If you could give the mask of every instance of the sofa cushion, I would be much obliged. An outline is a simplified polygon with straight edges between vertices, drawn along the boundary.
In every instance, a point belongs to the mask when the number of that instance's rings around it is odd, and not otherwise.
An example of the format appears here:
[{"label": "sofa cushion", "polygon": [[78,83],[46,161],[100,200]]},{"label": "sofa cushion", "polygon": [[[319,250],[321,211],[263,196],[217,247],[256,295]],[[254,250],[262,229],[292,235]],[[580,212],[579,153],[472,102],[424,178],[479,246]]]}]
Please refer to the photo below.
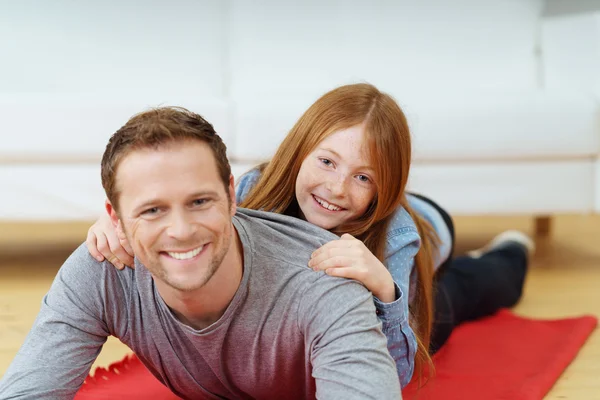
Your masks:
[{"label": "sofa cushion", "polygon": [[[597,154],[600,147],[600,129],[597,104],[593,98],[566,92],[520,91],[491,91],[472,93],[452,93],[446,96],[428,97],[416,95],[395,96],[406,113],[413,136],[415,159],[440,161],[451,160],[509,159],[536,158],[579,158]],[[280,99],[266,103],[255,102],[237,103],[235,116],[236,136],[232,156],[239,159],[260,159],[270,157],[295,122],[312,102],[306,98],[289,100]]]},{"label": "sofa cushion", "polygon": [[442,164],[415,164],[411,170],[409,189],[429,196],[453,214],[472,215],[491,214],[526,215],[566,213],[586,213],[594,210],[594,186],[594,160],[574,160],[572,161],[549,161],[531,162],[523,161],[501,162],[458,162]]},{"label": "sofa cushion", "polygon": [[0,149],[0,159],[10,159],[38,161],[42,159],[64,160],[99,161],[110,136],[126,122],[133,115],[156,106],[183,106],[200,114],[213,124],[215,128],[229,147],[233,144],[230,110],[229,104],[219,99],[169,96],[145,96],[139,98],[115,99],[103,97],[52,94],[54,95],[0,96],[0,119],[2,123],[2,137],[5,138]]}]

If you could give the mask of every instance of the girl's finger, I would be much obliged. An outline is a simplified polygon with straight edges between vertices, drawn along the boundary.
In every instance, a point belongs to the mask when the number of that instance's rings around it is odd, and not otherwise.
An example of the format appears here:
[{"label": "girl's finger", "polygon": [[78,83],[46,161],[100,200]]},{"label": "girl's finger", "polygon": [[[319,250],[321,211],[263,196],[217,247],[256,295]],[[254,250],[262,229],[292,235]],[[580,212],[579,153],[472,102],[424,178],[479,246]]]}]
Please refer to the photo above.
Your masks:
[{"label": "girl's finger", "polygon": [[95,233],[91,230],[89,230],[88,233],[86,240],[86,245],[90,254],[97,260],[101,262],[105,259],[103,255],[99,252],[97,245],[97,239]]},{"label": "girl's finger", "polygon": [[115,262],[111,261],[114,265],[121,269],[126,265],[133,263],[133,258],[129,255],[121,244],[120,238],[118,237],[116,232],[112,231],[105,235],[109,244],[110,250],[116,258]]},{"label": "girl's finger", "polygon": [[126,265],[132,268],[135,268],[134,258],[134,254],[132,249],[129,243],[126,239],[124,240],[120,238],[119,238],[121,245],[129,257],[128,262],[125,262]]},{"label": "girl's finger", "polygon": [[98,251],[103,255],[105,259],[115,266],[118,269],[123,269],[124,265],[120,262],[117,256],[112,253],[107,237],[101,233],[96,234]]},{"label": "girl's finger", "polygon": [[315,257],[311,258],[308,265],[312,268],[328,259],[329,259],[341,256],[356,260],[359,259],[361,253],[359,249],[349,248],[344,248],[334,247],[326,250],[322,252]]},{"label": "girl's finger", "polygon": [[349,267],[354,264],[354,258],[341,255],[337,255],[339,256],[330,257],[310,267],[316,271],[323,271],[329,268],[334,268]]},{"label": "girl's finger", "polygon": [[341,277],[355,280],[365,284],[366,275],[363,269],[352,266],[348,266],[350,267],[329,268],[325,270],[325,273],[330,276]]},{"label": "girl's finger", "polygon": [[340,239],[335,239],[325,244],[316,250],[311,254],[311,258],[314,258],[327,252],[331,249],[338,248],[347,249],[352,247],[353,246],[353,242],[349,241],[343,241]]},{"label": "girl's finger", "polygon": [[121,229],[119,224],[119,227],[116,229],[117,235],[119,239],[121,245],[124,249],[131,257],[135,256],[130,244],[125,234],[122,229]]}]

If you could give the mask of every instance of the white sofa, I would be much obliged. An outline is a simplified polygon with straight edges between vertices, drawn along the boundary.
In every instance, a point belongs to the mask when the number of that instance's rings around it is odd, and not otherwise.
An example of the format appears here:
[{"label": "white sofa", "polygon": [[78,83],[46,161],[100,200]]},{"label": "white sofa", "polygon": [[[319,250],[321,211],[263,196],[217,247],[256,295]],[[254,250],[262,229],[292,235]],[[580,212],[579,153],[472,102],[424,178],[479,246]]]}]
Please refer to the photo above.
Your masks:
[{"label": "white sofa", "polygon": [[322,93],[341,84],[368,80],[394,96],[405,110],[413,132],[415,157],[409,188],[431,196],[455,214],[480,214],[549,216],[556,213],[587,213],[600,211],[600,133],[598,100],[600,73],[598,54],[588,55],[577,72],[563,62],[566,55],[573,55],[575,43],[585,37],[587,51],[600,43],[596,13],[575,17],[585,19],[586,33],[580,33],[580,21],[561,17],[543,18],[544,0],[501,2],[493,0],[463,0],[420,5],[409,1],[381,1],[375,6],[362,2],[308,2],[187,0],[177,0],[170,5],[148,4],[143,11],[116,1],[90,5],[61,1],[38,4],[36,13],[17,3],[4,6],[0,16],[0,32],[14,39],[0,45],[4,60],[0,72],[6,79],[0,89],[0,184],[5,195],[0,197],[0,220],[90,220],[102,213],[103,194],[99,176],[99,159],[109,136],[134,113],[160,104],[183,105],[210,119],[227,144],[235,176],[271,155],[296,118]]}]

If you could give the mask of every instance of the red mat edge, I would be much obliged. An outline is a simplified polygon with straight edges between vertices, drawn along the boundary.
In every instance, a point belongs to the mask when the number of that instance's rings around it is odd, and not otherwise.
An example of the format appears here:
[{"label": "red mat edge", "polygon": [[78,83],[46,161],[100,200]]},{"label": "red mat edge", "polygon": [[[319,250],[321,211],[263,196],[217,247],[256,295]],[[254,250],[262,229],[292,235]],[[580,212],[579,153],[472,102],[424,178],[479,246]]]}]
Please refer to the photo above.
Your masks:
[{"label": "red mat edge", "polygon": [[[543,398],[552,388],[558,381],[568,367],[575,359],[587,342],[598,325],[598,318],[592,315],[587,314],[576,317],[567,317],[551,319],[536,319],[540,321],[578,321],[579,323],[570,333],[567,337],[571,340],[570,345],[562,347],[556,350],[565,358],[560,357],[556,357],[548,370],[549,372],[544,375],[544,379],[539,380],[537,385],[529,385],[529,380],[523,380],[522,385],[518,392],[522,394],[527,393],[531,396],[527,398],[536,397]],[[534,318],[523,317],[518,315],[513,315],[522,319],[534,319]],[[540,390],[532,391],[535,386]]]},{"label": "red mat edge", "polygon": [[[478,320],[467,322],[467,324],[476,324],[487,318],[492,318],[504,315],[526,321],[547,322],[556,322],[577,321],[577,324],[567,337],[573,340],[573,345],[562,347],[556,350],[565,356],[565,360],[556,360],[551,364],[552,368],[556,368],[557,373],[549,372],[543,375],[544,379],[540,379],[539,375],[535,381],[535,385],[531,385],[529,379],[524,380],[521,386],[518,390],[514,389],[509,398],[513,400],[537,398],[543,398],[553,387],[564,373],[568,366],[572,363],[588,341],[598,324],[598,317],[591,314],[585,314],[574,316],[550,317],[536,317],[516,314],[513,309],[500,309],[497,313]],[[411,395],[410,400],[418,400],[420,388],[408,386],[402,390],[408,389],[407,394]],[[432,358],[433,362],[444,353],[444,346]],[[424,387],[428,382],[426,370],[423,376],[424,379],[420,386]],[[436,374],[435,370],[431,378],[435,379]],[[538,386],[535,390],[531,387]],[[411,381],[411,386],[415,382]]]}]

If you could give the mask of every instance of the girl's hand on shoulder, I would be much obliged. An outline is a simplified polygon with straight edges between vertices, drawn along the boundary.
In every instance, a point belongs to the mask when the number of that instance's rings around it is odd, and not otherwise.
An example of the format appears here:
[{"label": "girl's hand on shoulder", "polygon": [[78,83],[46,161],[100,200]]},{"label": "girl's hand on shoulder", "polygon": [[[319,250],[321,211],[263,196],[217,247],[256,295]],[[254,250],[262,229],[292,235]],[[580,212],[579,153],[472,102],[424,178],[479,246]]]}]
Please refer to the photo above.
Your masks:
[{"label": "girl's hand on shoulder", "polygon": [[395,287],[393,279],[389,271],[371,252],[364,244],[361,240],[355,238],[349,234],[343,234],[340,239],[334,240],[324,245],[315,251],[312,255],[308,265],[315,271],[325,271],[328,275],[353,279],[361,282],[382,302],[389,303],[395,301]]},{"label": "girl's hand on shoulder", "polygon": [[121,270],[126,266],[134,267],[134,254],[125,236],[122,232],[117,232],[117,230],[113,225],[108,215],[104,215],[97,220],[89,229],[86,241],[87,248],[91,255],[99,261],[107,260],[117,268]]}]

